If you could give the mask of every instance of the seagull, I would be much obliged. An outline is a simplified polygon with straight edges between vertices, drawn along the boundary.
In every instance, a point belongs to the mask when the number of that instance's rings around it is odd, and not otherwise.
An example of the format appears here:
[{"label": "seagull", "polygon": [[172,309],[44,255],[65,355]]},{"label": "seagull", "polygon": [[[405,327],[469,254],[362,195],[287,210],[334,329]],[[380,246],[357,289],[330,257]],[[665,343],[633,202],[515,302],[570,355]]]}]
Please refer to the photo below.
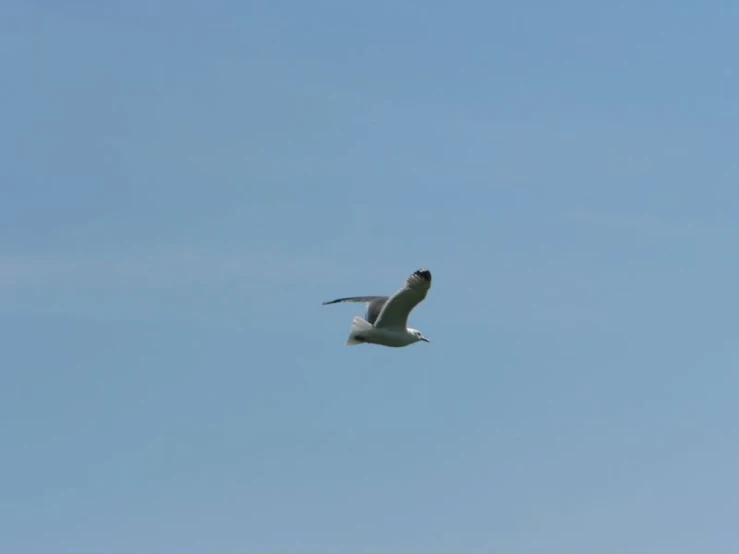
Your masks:
[{"label": "seagull", "polygon": [[363,303],[367,304],[366,319],[357,316],[353,319],[346,345],[351,346],[367,343],[395,347],[403,347],[421,341],[430,342],[420,331],[406,326],[410,312],[426,297],[431,285],[431,272],[424,268],[416,271],[406,279],[405,286],[391,296],[369,296],[341,298],[329,301],[323,302],[324,305],[346,302]]}]

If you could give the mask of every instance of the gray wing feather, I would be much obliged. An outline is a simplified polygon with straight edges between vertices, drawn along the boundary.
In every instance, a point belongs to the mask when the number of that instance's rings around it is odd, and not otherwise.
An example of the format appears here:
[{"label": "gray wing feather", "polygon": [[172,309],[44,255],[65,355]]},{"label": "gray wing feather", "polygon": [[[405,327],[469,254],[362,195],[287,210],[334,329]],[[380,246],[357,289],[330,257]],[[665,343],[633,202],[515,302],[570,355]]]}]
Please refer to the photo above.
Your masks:
[{"label": "gray wing feather", "polygon": [[375,323],[375,327],[395,328],[406,329],[408,317],[410,313],[420,302],[424,300],[431,285],[431,272],[427,269],[419,269],[407,278],[404,288],[398,291],[386,301]]},{"label": "gray wing feather", "polygon": [[363,303],[367,304],[366,316],[365,318],[370,324],[374,324],[378,317],[389,296],[363,296],[361,297],[353,297],[341,298],[330,301],[323,302],[323,305],[327,305],[337,303],[346,302]]}]

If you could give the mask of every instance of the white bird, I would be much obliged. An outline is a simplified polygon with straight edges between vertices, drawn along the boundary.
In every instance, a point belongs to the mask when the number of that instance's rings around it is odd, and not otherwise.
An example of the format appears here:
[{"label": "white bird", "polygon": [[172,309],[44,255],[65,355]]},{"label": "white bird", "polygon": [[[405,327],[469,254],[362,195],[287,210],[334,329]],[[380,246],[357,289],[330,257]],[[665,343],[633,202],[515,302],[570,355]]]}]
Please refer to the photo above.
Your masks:
[{"label": "white bird", "polygon": [[367,303],[366,320],[358,316],[353,319],[346,345],[350,346],[366,343],[395,347],[402,347],[421,341],[430,342],[420,331],[406,326],[410,312],[425,298],[431,284],[431,272],[427,269],[419,269],[407,278],[405,286],[390,297],[380,296],[349,297],[323,302],[323,305],[345,302]]}]

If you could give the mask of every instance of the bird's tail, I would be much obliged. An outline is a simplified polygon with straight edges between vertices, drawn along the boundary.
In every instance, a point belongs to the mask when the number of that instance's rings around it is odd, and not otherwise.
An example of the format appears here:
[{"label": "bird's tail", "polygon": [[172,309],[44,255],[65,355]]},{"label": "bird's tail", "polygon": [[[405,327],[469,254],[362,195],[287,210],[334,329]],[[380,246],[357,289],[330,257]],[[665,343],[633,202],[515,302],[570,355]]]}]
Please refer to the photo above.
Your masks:
[{"label": "bird's tail", "polygon": [[358,345],[367,342],[367,333],[374,327],[370,323],[358,316],[353,318],[353,321],[351,325],[349,337],[345,345],[349,346]]}]

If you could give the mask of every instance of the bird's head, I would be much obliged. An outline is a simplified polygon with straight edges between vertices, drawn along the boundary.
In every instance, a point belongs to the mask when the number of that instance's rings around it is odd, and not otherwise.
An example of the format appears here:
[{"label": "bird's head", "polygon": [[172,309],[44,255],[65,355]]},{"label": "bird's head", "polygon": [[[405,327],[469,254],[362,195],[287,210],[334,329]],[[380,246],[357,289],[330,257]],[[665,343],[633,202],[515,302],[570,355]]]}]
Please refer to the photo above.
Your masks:
[{"label": "bird's head", "polygon": [[409,328],[408,330],[411,335],[415,337],[417,341],[423,341],[429,343],[430,341],[426,337],[425,338],[421,332],[415,329]]}]

